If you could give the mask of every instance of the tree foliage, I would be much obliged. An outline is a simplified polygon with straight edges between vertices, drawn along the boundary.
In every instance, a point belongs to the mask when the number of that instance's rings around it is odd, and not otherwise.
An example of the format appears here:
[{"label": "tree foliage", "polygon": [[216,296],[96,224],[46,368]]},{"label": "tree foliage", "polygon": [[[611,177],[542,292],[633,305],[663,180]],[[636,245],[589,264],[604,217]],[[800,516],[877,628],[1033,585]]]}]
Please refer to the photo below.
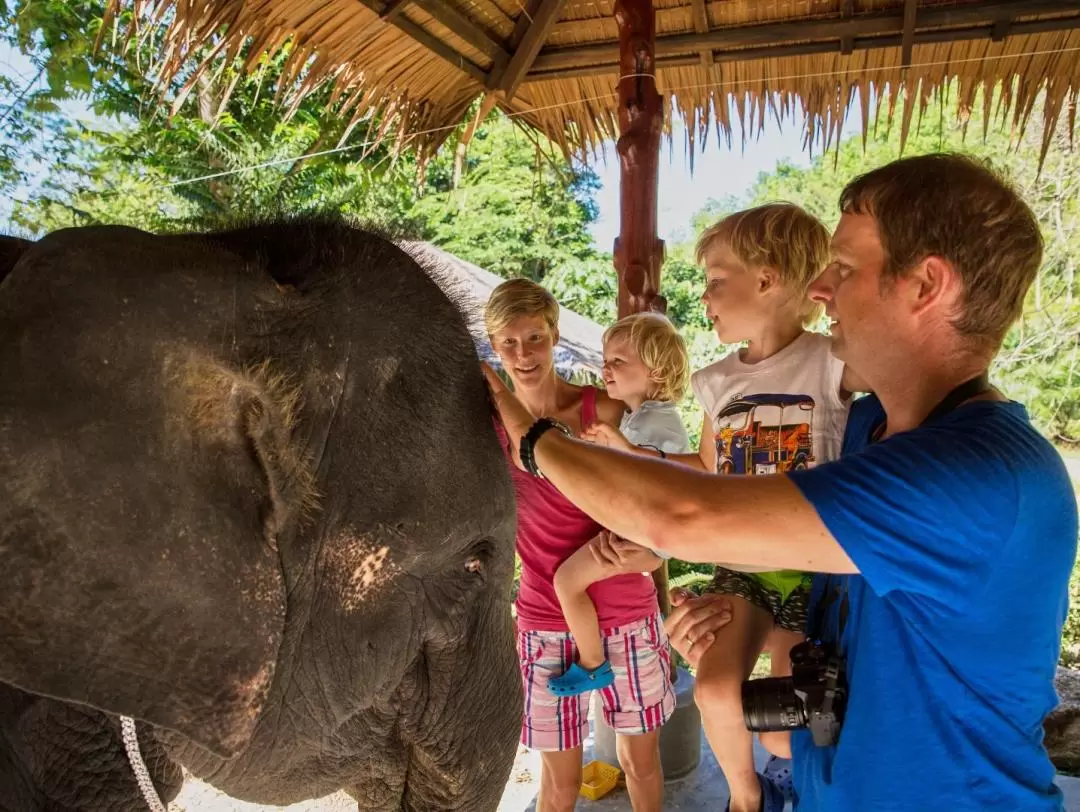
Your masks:
[{"label": "tree foliage", "polygon": [[[436,242],[448,250],[505,276],[524,275],[540,280],[564,265],[597,262],[586,227],[597,214],[592,199],[598,181],[591,171],[554,157],[549,144],[527,137],[502,115],[495,113],[476,130],[462,173],[453,150],[454,136],[422,175],[409,151],[397,155],[368,137],[380,122],[363,122],[350,133],[325,88],[304,99],[287,119],[283,114],[278,83],[285,54],[262,60],[253,76],[219,59],[188,94],[179,82],[161,91],[150,82],[159,48],[151,33],[125,46],[118,34],[131,23],[124,18],[105,34],[106,47],[94,51],[94,40],[102,26],[103,0],[19,0],[1,7],[0,35],[10,47],[19,49],[48,82],[26,85],[21,96],[10,80],[0,87],[10,99],[0,159],[0,184],[8,191],[33,186],[35,168],[46,169],[29,202],[14,204],[12,221],[34,235],[63,226],[107,222],[160,230],[199,228],[277,213],[338,212]],[[89,123],[70,113],[73,105],[92,112]]]},{"label": "tree foliage", "polygon": [[[67,2],[21,0],[8,7],[2,31],[7,44],[22,51],[47,81],[10,105],[11,128],[4,126],[5,143],[23,153],[21,165],[0,178],[10,187],[28,184],[34,166],[47,170],[30,203],[14,206],[13,221],[32,233],[83,223],[116,222],[156,229],[201,227],[278,212],[340,210],[365,216],[387,215],[396,220],[410,201],[410,182],[385,182],[401,167],[391,163],[385,149],[365,149],[361,133],[345,133],[345,119],[333,113],[326,90],[307,99],[287,121],[275,96],[283,55],[260,61],[257,73],[248,75],[218,57],[212,70],[186,94],[179,84],[161,90],[151,84],[159,45],[151,30],[137,41],[125,42],[120,34],[131,22],[122,18],[104,33],[104,46],[94,50],[104,11],[103,0],[74,0]],[[347,149],[304,160],[296,157],[340,146]],[[51,133],[47,140],[25,136],[44,129]],[[84,116],[71,115],[71,107],[84,108]]]},{"label": "tree foliage", "polygon": [[429,238],[447,250],[505,277],[524,276],[540,282],[555,270],[570,266],[582,266],[598,259],[585,226],[597,218],[594,196],[599,184],[593,171],[567,164],[561,156],[556,158],[547,145],[527,134],[503,116],[496,116],[477,132],[470,143],[462,177],[454,184],[455,163],[444,149],[427,173],[425,194],[417,202],[413,212],[424,223]]}]

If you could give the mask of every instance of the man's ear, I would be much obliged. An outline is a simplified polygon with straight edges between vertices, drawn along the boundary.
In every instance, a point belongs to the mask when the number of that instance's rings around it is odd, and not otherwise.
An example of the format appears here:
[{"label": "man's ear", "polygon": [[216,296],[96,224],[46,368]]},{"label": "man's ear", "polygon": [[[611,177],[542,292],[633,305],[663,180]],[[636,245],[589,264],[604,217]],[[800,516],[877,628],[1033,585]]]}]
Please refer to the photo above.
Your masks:
[{"label": "man's ear", "polygon": [[916,264],[904,277],[913,314],[919,316],[938,308],[949,314],[954,312],[958,305],[963,292],[961,279],[953,264],[937,255],[929,255]]}]

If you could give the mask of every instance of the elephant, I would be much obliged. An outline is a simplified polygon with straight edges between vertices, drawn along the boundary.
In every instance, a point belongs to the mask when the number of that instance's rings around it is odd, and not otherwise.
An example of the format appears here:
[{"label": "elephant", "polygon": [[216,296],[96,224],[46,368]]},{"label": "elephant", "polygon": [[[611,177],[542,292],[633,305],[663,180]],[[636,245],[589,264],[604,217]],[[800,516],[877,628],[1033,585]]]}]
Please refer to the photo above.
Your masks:
[{"label": "elephant", "polygon": [[275,805],[295,803],[345,789],[363,810],[494,810],[514,759],[523,706],[510,604],[516,515],[513,490],[472,336],[452,290],[385,236],[332,218],[285,218],[201,233],[155,234],[116,225],[62,229],[33,242],[4,240],[0,305],[0,810],[143,810],[176,797],[185,770],[237,799]]}]

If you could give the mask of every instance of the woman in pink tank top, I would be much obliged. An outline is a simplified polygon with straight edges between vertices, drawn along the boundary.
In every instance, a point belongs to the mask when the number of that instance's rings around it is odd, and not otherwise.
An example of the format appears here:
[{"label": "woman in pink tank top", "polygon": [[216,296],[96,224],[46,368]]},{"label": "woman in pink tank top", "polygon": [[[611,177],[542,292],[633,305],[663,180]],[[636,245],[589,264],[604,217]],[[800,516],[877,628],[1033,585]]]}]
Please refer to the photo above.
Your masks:
[{"label": "woman in pink tank top", "polygon": [[[588,694],[558,698],[548,688],[548,679],[561,675],[576,659],[576,650],[554,589],[554,575],[560,564],[604,530],[546,481],[514,467],[508,458],[517,497],[517,551],[523,568],[516,604],[519,654],[525,698],[521,743],[542,752],[542,776],[537,812],[572,810],[580,787],[582,743],[588,732]],[[619,754],[635,810],[661,810],[663,789],[658,746],[659,729],[674,710],[674,695],[669,680],[669,656],[652,577],[636,572],[611,577],[588,588],[598,614],[607,658],[616,674],[615,684],[600,691],[606,722],[616,731]],[[577,434],[597,420],[618,425],[625,407],[591,386],[577,387],[555,373],[553,350],[558,340],[558,305],[550,293],[529,280],[514,279],[497,287],[484,310],[488,335],[517,394],[535,415],[556,418]]]}]

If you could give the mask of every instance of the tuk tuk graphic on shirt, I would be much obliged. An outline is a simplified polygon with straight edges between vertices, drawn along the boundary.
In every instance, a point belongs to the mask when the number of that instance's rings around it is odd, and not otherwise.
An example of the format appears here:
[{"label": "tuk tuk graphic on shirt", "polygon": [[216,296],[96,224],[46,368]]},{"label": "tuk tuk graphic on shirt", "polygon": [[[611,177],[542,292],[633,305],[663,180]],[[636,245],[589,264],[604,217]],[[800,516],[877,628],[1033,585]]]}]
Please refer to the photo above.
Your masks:
[{"label": "tuk tuk graphic on shirt", "polygon": [[734,396],[720,411],[713,422],[714,426],[718,473],[764,475],[811,468],[814,464],[812,428],[815,402],[811,396],[790,394],[750,394]]}]

